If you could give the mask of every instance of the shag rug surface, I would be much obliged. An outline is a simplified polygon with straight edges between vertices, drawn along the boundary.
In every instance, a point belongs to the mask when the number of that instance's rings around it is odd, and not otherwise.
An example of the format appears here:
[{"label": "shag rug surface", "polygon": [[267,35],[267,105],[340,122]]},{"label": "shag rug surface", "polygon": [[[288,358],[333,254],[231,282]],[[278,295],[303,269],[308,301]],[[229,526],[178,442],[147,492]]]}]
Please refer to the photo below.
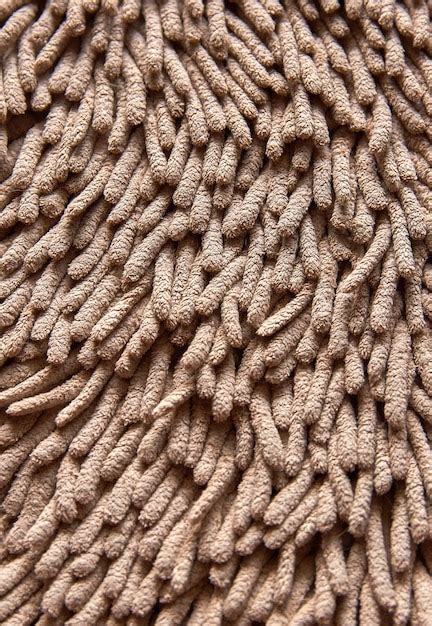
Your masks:
[{"label": "shag rug surface", "polygon": [[0,623],[4,625],[133,626],[209,626],[267,624],[271,626],[430,626],[432,622],[432,276],[432,47],[431,4],[422,0],[0,0]]}]

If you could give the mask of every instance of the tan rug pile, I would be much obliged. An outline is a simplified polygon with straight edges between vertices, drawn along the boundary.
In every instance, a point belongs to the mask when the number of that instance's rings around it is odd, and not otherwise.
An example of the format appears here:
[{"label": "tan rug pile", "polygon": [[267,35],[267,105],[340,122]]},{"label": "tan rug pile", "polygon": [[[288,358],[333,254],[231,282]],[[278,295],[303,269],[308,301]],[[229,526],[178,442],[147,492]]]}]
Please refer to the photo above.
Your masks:
[{"label": "tan rug pile", "polygon": [[0,530],[0,624],[5,625],[191,626],[432,625],[432,259],[432,54],[431,3],[419,0],[0,0]]}]

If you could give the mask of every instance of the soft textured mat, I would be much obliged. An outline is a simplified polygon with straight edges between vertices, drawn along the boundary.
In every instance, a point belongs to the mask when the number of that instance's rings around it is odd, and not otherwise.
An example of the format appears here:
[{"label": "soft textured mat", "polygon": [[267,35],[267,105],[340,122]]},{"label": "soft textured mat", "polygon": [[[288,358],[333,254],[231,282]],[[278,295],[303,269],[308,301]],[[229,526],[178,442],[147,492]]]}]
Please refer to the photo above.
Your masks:
[{"label": "soft textured mat", "polygon": [[0,623],[5,625],[136,626],[223,626],[396,625],[432,625],[432,262],[427,259],[432,248],[432,35],[429,5],[423,0],[90,0],[0,0],[0,530]]}]

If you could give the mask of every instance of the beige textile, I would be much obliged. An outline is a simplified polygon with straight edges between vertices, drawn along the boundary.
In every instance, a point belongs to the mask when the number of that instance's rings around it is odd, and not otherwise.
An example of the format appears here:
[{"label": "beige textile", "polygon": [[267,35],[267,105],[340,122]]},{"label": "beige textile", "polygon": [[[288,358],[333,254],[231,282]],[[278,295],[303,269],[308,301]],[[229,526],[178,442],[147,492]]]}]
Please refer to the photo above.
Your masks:
[{"label": "beige textile", "polygon": [[432,625],[432,107],[432,3],[421,0],[0,0],[0,621],[1,625],[155,626],[334,626],[428,626]]}]

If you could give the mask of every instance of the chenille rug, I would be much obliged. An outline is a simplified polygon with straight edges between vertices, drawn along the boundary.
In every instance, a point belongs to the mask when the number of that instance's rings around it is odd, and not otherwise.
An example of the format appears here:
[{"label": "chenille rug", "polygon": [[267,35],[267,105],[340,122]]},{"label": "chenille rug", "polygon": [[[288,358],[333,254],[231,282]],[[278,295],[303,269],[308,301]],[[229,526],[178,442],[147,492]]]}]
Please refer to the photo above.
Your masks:
[{"label": "chenille rug", "polygon": [[430,626],[432,622],[432,117],[432,3],[421,0],[0,0],[0,624],[10,626],[210,626],[267,624],[271,626]]}]

